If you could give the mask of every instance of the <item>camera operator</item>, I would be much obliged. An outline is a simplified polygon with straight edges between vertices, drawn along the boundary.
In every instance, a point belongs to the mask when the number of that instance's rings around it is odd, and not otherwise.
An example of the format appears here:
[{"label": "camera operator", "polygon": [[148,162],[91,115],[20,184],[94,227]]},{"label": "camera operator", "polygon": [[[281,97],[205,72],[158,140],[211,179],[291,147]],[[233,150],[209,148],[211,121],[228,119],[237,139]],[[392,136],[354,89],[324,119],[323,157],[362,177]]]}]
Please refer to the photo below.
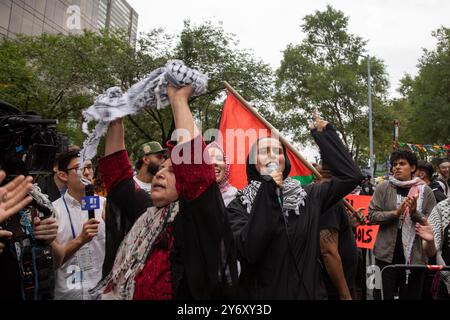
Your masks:
[{"label": "camera operator", "polygon": [[[0,188],[0,224],[8,219],[10,220],[10,225],[20,226],[20,220],[19,216],[15,214],[25,207],[32,201],[32,197],[25,195],[32,189],[32,177],[18,176],[12,181]],[[24,298],[22,294],[22,276],[18,262],[17,253],[18,248],[15,243],[9,241],[1,244],[3,253],[0,256],[0,300],[21,300]],[[48,244],[52,242],[56,237],[57,227],[56,221],[53,217],[41,221],[37,217],[33,226],[34,239],[44,241]],[[13,236],[12,232],[4,230],[0,230],[0,242]],[[4,171],[0,171],[0,185],[5,177]]]},{"label": "camera operator", "polygon": [[15,107],[0,100],[0,169],[2,169],[0,177],[0,220],[1,228],[0,239],[2,252],[0,256],[0,300],[52,299],[54,288],[53,260],[50,244],[56,238],[58,226],[54,217],[56,212],[48,198],[40,189],[36,183],[31,184],[33,180],[52,173],[52,168],[57,150],[61,144],[56,131],[57,119],[45,119],[32,112],[23,114]]}]

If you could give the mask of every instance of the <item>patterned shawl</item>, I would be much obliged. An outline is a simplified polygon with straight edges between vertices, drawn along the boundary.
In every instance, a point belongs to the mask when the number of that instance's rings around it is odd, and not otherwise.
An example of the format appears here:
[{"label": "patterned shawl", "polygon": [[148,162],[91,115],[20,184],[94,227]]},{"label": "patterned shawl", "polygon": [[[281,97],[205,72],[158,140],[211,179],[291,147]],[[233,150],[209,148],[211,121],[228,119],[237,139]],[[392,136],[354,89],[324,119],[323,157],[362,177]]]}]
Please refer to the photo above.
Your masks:
[{"label": "patterned shawl", "polygon": [[179,207],[178,200],[165,207],[161,208],[151,207],[137,220],[122,242],[118,250],[113,267],[110,273],[93,288],[90,292],[94,299],[109,300],[132,300],[134,293],[135,283],[134,279],[144,267],[150,253],[158,236],[164,229],[166,225],[174,220],[179,211]]},{"label": "patterned shawl", "polygon": [[[450,198],[445,200],[438,203],[432,211],[430,215],[428,220],[432,227],[433,231],[435,244],[437,251],[437,264],[442,265],[446,264],[442,256],[443,241],[443,237],[445,229],[450,223]],[[444,270],[441,274],[441,278],[447,287],[447,289],[450,293],[450,272]]]},{"label": "patterned shawl", "polygon": [[[283,196],[283,214],[287,217],[290,210],[294,211],[298,215],[300,214],[299,207],[305,205],[305,199],[307,195],[306,191],[302,188],[300,182],[291,178],[284,179]],[[252,181],[249,185],[241,191],[238,192],[237,196],[240,200],[245,207],[246,205],[247,213],[251,214],[251,209],[253,205],[254,200],[261,185],[261,181]]]},{"label": "patterned shawl", "polygon": [[[402,240],[406,264],[410,264],[411,253],[415,239],[416,234],[415,229],[415,224],[411,219],[410,214],[408,206],[405,211],[403,216],[402,231]],[[394,186],[402,188],[410,188],[408,195],[410,197],[417,197],[417,205],[416,212],[422,213],[423,202],[424,196],[424,190],[426,185],[424,181],[417,177],[411,180],[407,181],[400,181],[391,176],[389,180]]]}]

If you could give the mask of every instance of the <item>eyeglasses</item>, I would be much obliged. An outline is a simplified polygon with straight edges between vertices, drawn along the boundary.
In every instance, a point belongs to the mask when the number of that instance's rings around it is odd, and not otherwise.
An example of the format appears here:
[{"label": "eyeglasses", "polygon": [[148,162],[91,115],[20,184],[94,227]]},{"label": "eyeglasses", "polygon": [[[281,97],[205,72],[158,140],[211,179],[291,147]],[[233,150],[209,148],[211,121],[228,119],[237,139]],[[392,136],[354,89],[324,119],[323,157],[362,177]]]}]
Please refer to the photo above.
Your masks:
[{"label": "eyeglasses", "polygon": [[[92,165],[90,164],[88,165],[87,165],[82,168],[82,172],[84,172],[86,170],[90,171],[94,171],[94,169]],[[77,166],[72,168],[68,168],[64,171],[69,172],[71,170],[77,170],[78,172],[79,166]]]}]

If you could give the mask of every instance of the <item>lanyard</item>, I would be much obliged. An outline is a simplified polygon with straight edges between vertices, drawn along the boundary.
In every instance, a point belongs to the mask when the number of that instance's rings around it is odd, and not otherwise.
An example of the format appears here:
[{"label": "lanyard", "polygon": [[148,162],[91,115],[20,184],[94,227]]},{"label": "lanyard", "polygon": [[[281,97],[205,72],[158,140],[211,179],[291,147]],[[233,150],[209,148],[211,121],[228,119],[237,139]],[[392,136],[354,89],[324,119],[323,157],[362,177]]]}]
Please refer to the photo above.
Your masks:
[{"label": "lanyard", "polygon": [[67,205],[65,198],[65,196],[62,196],[63,201],[65,205],[66,210],[69,218],[71,228],[73,239],[77,238],[76,237],[74,228],[71,217],[70,212]]}]

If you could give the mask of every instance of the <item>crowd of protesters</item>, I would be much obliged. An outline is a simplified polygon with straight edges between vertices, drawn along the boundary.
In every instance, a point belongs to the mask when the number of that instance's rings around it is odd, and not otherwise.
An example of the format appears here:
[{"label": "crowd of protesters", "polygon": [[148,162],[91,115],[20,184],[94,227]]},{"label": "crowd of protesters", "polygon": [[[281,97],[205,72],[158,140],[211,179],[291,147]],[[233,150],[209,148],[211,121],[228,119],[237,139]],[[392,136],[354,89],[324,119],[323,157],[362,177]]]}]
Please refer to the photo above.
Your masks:
[{"label": "crowd of protesters", "polygon": [[[51,246],[54,259],[54,299],[118,299],[122,300],[219,299],[324,299],[342,300],[362,299],[360,278],[365,278],[360,249],[356,246],[354,232],[358,222],[344,206],[342,199],[360,185],[361,194],[372,196],[368,211],[368,223],[380,226],[374,249],[375,265],[382,269],[394,265],[450,264],[450,197],[449,183],[450,159],[440,159],[436,166],[417,158],[413,153],[403,150],[394,151],[390,156],[391,172],[389,179],[373,187],[370,176],[364,177],[331,124],[316,115],[309,129],[321,152],[320,172],[323,178],[305,187],[289,176],[291,166],[285,146],[276,139],[268,137],[258,139],[251,147],[246,166],[248,185],[240,191],[229,183],[230,164],[222,147],[216,141],[207,145],[195,123],[187,101],[192,93],[191,85],[178,88],[168,86],[168,94],[176,128],[190,134],[177,136],[164,147],[154,141],[143,144],[135,156],[134,169],[125,146],[125,133],[122,118],[111,122],[107,131],[104,157],[99,160],[97,171],[91,161],[85,161],[80,169],[79,149],[75,147],[58,157],[54,167],[54,175],[39,185],[53,203],[56,216],[42,220],[36,218],[33,222],[34,236]],[[420,269],[390,268],[383,273],[382,282],[383,294],[377,289],[374,294],[375,299],[421,299],[426,296],[432,299],[449,299],[450,277],[446,272],[427,273]],[[12,218],[32,200],[26,196],[31,187],[31,177],[20,176],[0,188],[0,222]],[[14,250],[0,241],[0,299],[21,299],[21,276]],[[91,217],[81,208],[85,187],[80,178],[80,172],[84,181],[95,183],[101,204]],[[177,155],[196,157],[196,151],[202,154],[201,161],[179,161]],[[12,237],[11,232],[0,228],[0,240]]]}]

